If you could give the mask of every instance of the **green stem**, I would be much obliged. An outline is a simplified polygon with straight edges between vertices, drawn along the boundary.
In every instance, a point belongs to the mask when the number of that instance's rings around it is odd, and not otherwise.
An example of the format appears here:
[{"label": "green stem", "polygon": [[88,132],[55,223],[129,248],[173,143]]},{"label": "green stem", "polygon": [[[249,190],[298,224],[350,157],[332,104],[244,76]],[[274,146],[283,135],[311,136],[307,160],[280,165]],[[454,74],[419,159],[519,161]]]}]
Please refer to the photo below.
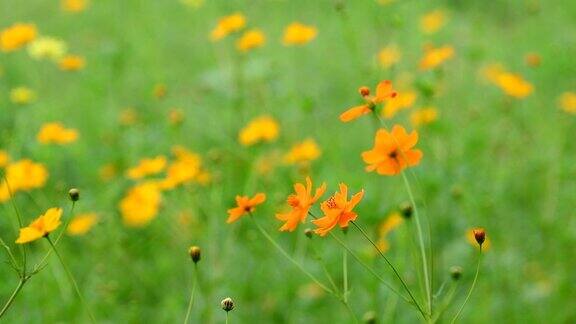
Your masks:
[{"label": "green stem", "polygon": [[315,276],[310,273],[305,269],[284,250],[261,226],[255,219],[250,212],[250,217],[263,236],[267,238],[272,245],[284,256],[290,261],[305,274],[324,290],[329,293],[334,295],[336,293],[330,289],[320,282]]},{"label": "green stem", "polygon": [[412,301],[416,306],[426,321],[427,317],[426,314],[417,301],[406,283],[401,276],[396,268],[380,249],[362,228],[357,224],[353,221],[350,221],[374,247],[376,250],[385,261],[388,265],[393,271],[395,275],[400,281],[402,285],[409,295]]},{"label": "green stem", "polygon": [[96,323],[96,321],[90,309],[86,303],[82,295],[74,277],[64,261],[62,257],[56,248],[55,244],[52,241],[49,237],[50,236],[46,236],[46,238],[54,251],[66,273],[70,281],[74,288],[76,293],[79,298],[81,303],[85,308],[89,316],[92,323]]},{"label": "green stem", "polygon": [[225,323],[228,324],[229,322],[229,313],[227,310],[226,314],[226,318]]},{"label": "green stem", "polygon": [[451,303],[457,287],[458,285],[457,283],[453,283],[446,297],[446,298],[444,302],[437,311],[432,318],[432,324],[436,323],[442,315],[447,308]]},{"label": "green stem", "polygon": [[347,294],[348,296],[348,278],[347,259],[347,252],[344,248],[343,253],[343,299],[346,304],[348,301]]},{"label": "green stem", "polygon": [[338,288],[335,282],[329,272],[323,259],[313,245],[311,245],[313,253],[314,253],[314,258],[318,260],[322,267],[334,291],[338,296],[339,293]]},{"label": "green stem", "polygon": [[197,271],[198,271],[196,262],[195,264],[194,262],[194,267],[193,284],[191,292],[190,298],[186,315],[184,322],[184,324],[188,323],[191,312],[194,302],[195,291],[197,284]]},{"label": "green stem", "polygon": [[480,266],[481,262],[482,252],[482,245],[480,245],[478,259],[477,266],[475,274],[474,279],[463,304],[460,307],[458,311],[452,320],[451,323],[455,323],[458,318],[463,310],[469,299],[475,287],[479,273]]},{"label": "green stem", "polygon": [[[14,199],[13,191],[12,190],[7,178],[5,174],[3,174],[3,177],[6,184],[6,187],[8,191],[11,203],[12,206],[16,214],[18,222],[19,228],[20,228],[24,227],[21,215]],[[23,245],[20,245],[22,256],[22,272],[23,276],[26,273],[27,257],[26,245],[22,244]]]},{"label": "green stem", "polygon": [[2,318],[5,314],[12,304],[16,297],[23,287],[27,279],[21,278],[17,286],[6,303],[5,304],[0,312],[0,318]]},{"label": "green stem", "polygon": [[[74,213],[75,202],[73,200],[72,205],[70,211],[70,216],[64,225],[63,228],[58,235],[54,243],[55,247],[59,242],[64,233],[67,229],[73,217]],[[34,272],[38,272],[40,268],[42,268],[44,263],[49,256],[50,256],[52,252],[51,248],[34,267],[33,273]]]},{"label": "green stem", "polygon": [[401,172],[402,177],[409,196],[410,201],[412,206],[414,210],[414,217],[417,230],[418,240],[421,255],[422,259],[422,265],[425,283],[426,296],[428,304],[428,310],[431,317],[432,315],[432,295],[430,281],[430,276],[428,270],[428,260],[426,255],[426,251],[424,241],[423,234],[418,211],[411,188],[406,175],[404,172]]}]

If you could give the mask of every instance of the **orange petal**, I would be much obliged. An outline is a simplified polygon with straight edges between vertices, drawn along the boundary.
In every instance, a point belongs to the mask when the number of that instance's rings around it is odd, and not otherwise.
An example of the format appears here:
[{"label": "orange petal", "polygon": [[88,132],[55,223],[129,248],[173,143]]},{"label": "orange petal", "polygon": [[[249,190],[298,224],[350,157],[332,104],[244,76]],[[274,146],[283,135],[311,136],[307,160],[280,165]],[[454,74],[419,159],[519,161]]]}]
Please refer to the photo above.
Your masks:
[{"label": "orange petal", "polygon": [[28,243],[29,242],[42,238],[44,235],[44,233],[32,227],[26,227],[20,229],[19,236],[15,242],[15,243],[20,244]]},{"label": "orange petal", "polygon": [[255,206],[260,204],[264,202],[266,199],[266,195],[263,193],[258,193],[250,200],[249,204],[252,206]]},{"label": "orange petal", "polygon": [[393,89],[391,81],[387,80],[386,80],[379,83],[376,88],[376,97],[373,102],[379,103],[384,101],[385,99],[395,97],[396,93]]},{"label": "orange petal", "polygon": [[241,207],[238,207],[230,209],[226,212],[228,212],[229,216],[226,222],[229,223],[235,222],[237,220],[245,213],[245,209]]},{"label": "orange petal", "polygon": [[370,113],[372,110],[367,106],[369,105],[360,105],[362,106],[357,106],[349,109],[343,113],[339,117],[342,122],[348,122],[353,120],[361,116]]}]

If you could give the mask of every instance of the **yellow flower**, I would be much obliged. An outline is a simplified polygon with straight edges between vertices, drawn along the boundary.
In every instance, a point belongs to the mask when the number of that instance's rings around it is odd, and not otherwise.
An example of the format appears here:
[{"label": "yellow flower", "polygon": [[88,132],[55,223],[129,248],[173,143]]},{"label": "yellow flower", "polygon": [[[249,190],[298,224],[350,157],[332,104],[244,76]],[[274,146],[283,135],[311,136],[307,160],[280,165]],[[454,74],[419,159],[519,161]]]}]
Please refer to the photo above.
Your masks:
[{"label": "yellow flower", "polygon": [[294,45],[302,45],[307,43],[313,40],[317,35],[317,31],[316,27],[312,26],[308,26],[297,22],[293,22],[285,28],[283,38],[283,44],[287,46]]},{"label": "yellow flower", "polygon": [[422,31],[427,34],[432,34],[438,31],[445,25],[446,21],[446,15],[444,11],[440,10],[435,10],[430,12],[423,16],[420,22],[420,26]]},{"label": "yellow flower", "polygon": [[83,69],[85,65],[85,61],[83,57],[74,55],[69,55],[62,58],[59,62],[59,66],[61,70],[68,71],[75,71]]},{"label": "yellow flower", "polygon": [[21,228],[20,231],[19,236],[16,241],[17,244],[21,244],[28,243],[47,236],[59,227],[61,223],[60,219],[62,214],[62,208],[49,208],[44,214],[40,216],[36,219],[27,227]]},{"label": "yellow flower", "polygon": [[28,52],[31,57],[38,60],[43,59],[49,59],[54,61],[58,61],[66,54],[67,50],[67,46],[65,42],[59,39],[51,37],[43,37],[35,40],[28,46]]},{"label": "yellow flower", "polygon": [[37,140],[42,144],[66,144],[71,143],[77,140],[78,136],[77,130],[73,129],[66,129],[61,123],[57,122],[53,122],[51,123],[47,123],[42,126],[37,136]]},{"label": "yellow flower", "polygon": [[35,101],[36,97],[36,95],[34,91],[27,87],[19,87],[11,89],[10,94],[10,101],[15,104],[19,104],[22,105],[31,103]]},{"label": "yellow flower", "polygon": [[48,172],[42,164],[33,162],[32,160],[24,159],[9,164],[6,168],[6,179],[0,183],[0,202],[4,202],[10,199],[10,191],[13,194],[19,191],[26,191],[44,186],[48,177]]},{"label": "yellow flower", "polygon": [[293,164],[312,161],[317,159],[321,155],[321,151],[316,142],[312,139],[307,139],[293,146],[289,152],[284,156],[284,161],[289,164]]},{"label": "yellow flower", "polygon": [[266,141],[270,142],[276,140],[279,134],[279,125],[272,117],[268,116],[261,116],[256,118],[249,122],[247,126],[240,131],[239,136],[239,141],[242,145],[246,146],[250,146],[255,144],[261,141]]},{"label": "yellow flower", "polygon": [[559,100],[559,104],[562,110],[569,113],[576,114],[576,93],[572,92],[566,92],[561,95]]},{"label": "yellow flower", "polygon": [[389,45],[381,50],[378,54],[378,60],[380,64],[383,68],[387,69],[391,67],[400,61],[401,57],[401,53],[397,46],[393,44],[394,45]]},{"label": "yellow flower", "polygon": [[161,83],[159,83],[155,85],[152,92],[153,96],[157,99],[161,99],[166,96],[167,92],[167,88],[165,84]]},{"label": "yellow flower", "polygon": [[451,46],[444,46],[438,48],[430,47],[425,50],[425,54],[420,63],[420,70],[427,70],[432,69],[440,65],[454,56],[454,48]]},{"label": "yellow flower", "polygon": [[498,63],[494,63],[484,67],[481,69],[480,73],[484,79],[485,78],[488,81],[496,84],[498,79],[501,74],[505,73],[505,69],[503,65]]},{"label": "yellow flower", "polygon": [[62,10],[68,12],[72,12],[74,13],[84,11],[88,4],[88,0],[62,0],[61,3]]},{"label": "yellow flower", "polygon": [[125,197],[120,202],[119,206],[124,224],[130,227],[141,227],[146,225],[154,218],[155,218],[159,210],[161,201],[161,193],[156,183],[154,182],[145,182],[131,188]]},{"label": "yellow flower", "polygon": [[436,108],[434,107],[427,107],[413,112],[410,116],[410,120],[412,125],[415,127],[428,124],[433,122],[437,119],[438,113]]},{"label": "yellow flower", "polygon": [[7,166],[10,161],[10,155],[4,150],[0,150],[0,168],[3,168]]},{"label": "yellow flower", "polygon": [[168,168],[166,178],[159,183],[159,187],[164,190],[172,189],[182,184],[194,181],[209,181],[209,179],[204,178],[200,178],[200,176],[208,176],[201,171],[202,160],[199,155],[186,149],[186,148],[180,146],[176,146],[171,149],[177,161],[172,162]]},{"label": "yellow flower", "polygon": [[219,20],[217,25],[212,31],[209,38],[213,41],[218,41],[230,34],[237,31],[241,30],[246,24],[246,20],[243,14],[239,13],[235,13],[224,17]]},{"label": "yellow flower", "polygon": [[242,36],[236,43],[237,49],[242,52],[246,52],[252,49],[260,47],[264,45],[265,41],[265,35],[261,30],[257,29],[253,29],[245,32]]},{"label": "yellow flower", "polygon": [[67,234],[77,236],[86,234],[97,222],[98,218],[97,214],[93,213],[87,213],[78,215],[73,218],[68,226],[67,230]]},{"label": "yellow flower", "polygon": [[119,119],[120,124],[126,126],[132,125],[137,122],[138,117],[137,113],[135,109],[131,107],[130,107],[123,109],[120,114]]},{"label": "yellow flower", "polygon": [[140,179],[149,175],[153,175],[162,172],[166,168],[167,162],[166,157],[160,155],[153,158],[142,159],[137,166],[130,168],[127,172],[127,177],[131,179]]},{"label": "yellow flower", "polygon": [[37,32],[36,28],[34,24],[28,24],[16,23],[0,32],[0,50],[7,52],[16,50],[24,46],[36,38]]},{"label": "yellow flower", "polygon": [[396,96],[387,100],[382,112],[382,117],[389,119],[394,117],[398,111],[412,107],[417,98],[417,93],[414,91],[405,91],[401,92],[398,92]]},{"label": "yellow flower", "polygon": [[520,99],[525,98],[533,92],[533,86],[528,82],[523,79],[520,75],[506,72],[498,75],[496,82],[499,87],[508,95]]},{"label": "yellow flower", "polygon": [[394,211],[381,223],[378,229],[378,232],[381,237],[385,237],[386,236],[404,222],[404,219],[398,211]]}]

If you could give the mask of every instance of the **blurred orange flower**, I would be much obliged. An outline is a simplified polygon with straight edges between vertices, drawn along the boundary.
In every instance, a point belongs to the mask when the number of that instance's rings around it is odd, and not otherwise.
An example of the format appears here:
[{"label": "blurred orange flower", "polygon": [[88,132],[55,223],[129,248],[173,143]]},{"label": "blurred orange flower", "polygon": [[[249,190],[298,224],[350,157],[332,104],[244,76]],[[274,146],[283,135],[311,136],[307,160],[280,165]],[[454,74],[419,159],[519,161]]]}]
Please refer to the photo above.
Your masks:
[{"label": "blurred orange flower", "polygon": [[251,29],[253,30],[246,31],[236,43],[237,49],[242,52],[246,52],[252,49],[260,47],[264,45],[266,39],[264,34],[261,30],[257,29]]},{"label": "blurred orange flower", "polygon": [[500,74],[497,78],[496,83],[507,95],[520,99],[525,98],[533,92],[533,87],[528,81],[524,80],[521,76],[517,74],[509,73],[505,72]]},{"label": "blurred orange flower", "polygon": [[230,223],[234,222],[247,213],[250,213],[254,211],[256,206],[262,204],[266,199],[266,195],[263,193],[257,193],[252,199],[247,196],[236,196],[236,201],[237,207],[229,209],[227,212],[229,216],[226,222]]},{"label": "blurred orange flower", "polygon": [[414,127],[417,127],[423,125],[429,124],[433,122],[437,119],[438,115],[437,109],[434,107],[428,107],[415,111],[410,115],[410,119],[411,123]]},{"label": "blurred orange flower", "polygon": [[438,31],[445,25],[446,21],[446,15],[444,11],[440,10],[435,10],[430,12],[423,16],[420,22],[420,26],[422,31],[427,34],[432,34]]},{"label": "blurred orange flower", "polygon": [[324,236],[335,227],[338,225],[342,228],[348,227],[350,221],[354,221],[357,217],[357,213],[352,211],[355,206],[360,202],[364,194],[364,189],[354,195],[348,201],[348,187],[342,183],[339,186],[340,191],[335,193],[332,197],[322,203],[321,206],[324,216],[312,221],[318,228],[314,231],[321,236]]},{"label": "blurred orange flower", "polygon": [[404,91],[398,92],[396,96],[387,101],[382,111],[382,116],[387,119],[391,119],[401,110],[409,108],[414,104],[417,98],[417,92],[409,90],[411,91]]},{"label": "blurred orange flower", "polygon": [[68,55],[64,57],[59,61],[59,66],[61,70],[68,71],[77,71],[83,69],[85,65],[85,61],[83,57],[75,55]]},{"label": "blurred orange flower", "polygon": [[244,15],[240,13],[234,13],[234,14],[221,18],[218,22],[216,27],[212,31],[209,38],[213,41],[217,41],[236,31],[240,30],[244,27],[246,23],[246,19]]},{"label": "blurred orange flower", "polygon": [[423,57],[420,62],[420,70],[427,70],[432,69],[437,67],[446,61],[454,57],[455,52],[453,46],[445,46],[437,48],[432,47],[425,49],[425,53]]},{"label": "blurred orange flower", "polygon": [[57,122],[53,122],[51,123],[47,123],[42,126],[37,136],[37,140],[42,144],[66,144],[71,143],[77,140],[78,136],[77,130],[73,129],[68,129],[64,127],[61,123]]},{"label": "blurred orange flower", "polygon": [[48,236],[51,232],[55,230],[59,227],[61,223],[60,219],[62,214],[62,208],[49,208],[44,214],[40,216],[36,219],[28,226],[20,229],[19,236],[15,242],[18,244],[22,244],[30,242]]},{"label": "blurred orange flower", "polygon": [[375,170],[378,174],[385,175],[394,175],[398,174],[405,168],[417,165],[420,161],[423,155],[421,151],[413,148],[416,144],[418,140],[418,133],[414,131],[408,135],[405,128],[399,125],[395,125],[390,133],[385,129],[379,129],[376,134],[374,148],[371,150],[363,152],[362,155],[364,162],[368,164],[366,171],[370,172]]},{"label": "blurred orange flower", "polygon": [[147,225],[151,220],[155,218],[159,211],[161,200],[161,192],[155,182],[149,181],[135,186],[130,189],[125,197],[120,202],[119,206],[124,224],[130,227],[141,227]]},{"label": "blurred orange flower", "polygon": [[19,191],[26,191],[44,186],[48,177],[48,172],[44,165],[40,163],[36,163],[28,159],[24,159],[9,164],[6,168],[5,179],[0,184],[0,202],[4,202],[10,199],[10,191],[13,194]]},{"label": "blurred orange flower", "polygon": [[306,179],[306,185],[299,183],[295,183],[294,188],[295,193],[288,196],[287,201],[288,205],[293,209],[286,213],[279,213],[275,215],[277,219],[285,222],[283,226],[278,230],[283,231],[289,231],[291,232],[295,230],[300,222],[304,222],[308,214],[310,208],[324,193],[326,189],[326,185],[324,182],[315,192],[312,196],[312,182],[309,176]]},{"label": "blurred orange flower", "polygon": [[62,0],[61,3],[62,10],[69,12],[80,12],[84,10],[87,6],[89,1],[85,0]]},{"label": "blurred orange flower", "polygon": [[126,174],[128,178],[133,179],[139,179],[144,177],[150,175],[156,174],[162,172],[166,168],[167,162],[166,157],[160,155],[153,158],[149,158],[143,159],[134,167],[128,169]]},{"label": "blurred orange flower", "polygon": [[315,160],[321,155],[321,151],[316,142],[312,139],[307,139],[302,142],[295,144],[291,149],[284,157],[284,162],[288,164],[293,164],[307,162]]},{"label": "blurred orange flower", "polygon": [[386,47],[380,50],[378,54],[378,60],[381,66],[385,69],[387,69],[391,67],[400,61],[401,55],[401,53],[397,46],[393,44]]},{"label": "blurred orange flower", "polygon": [[561,109],[568,113],[575,114],[576,114],[576,93],[574,92],[565,92],[560,96],[559,103]]},{"label": "blurred orange flower", "polygon": [[261,141],[266,141],[270,142],[276,140],[279,134],[279,126],[277,122],[272,117],[264,115],[256,118],[249,122],[247,126],[242,129],[239,134],[239,141],[242,145],[246,146],[250,146],[255,144]]},{"label": "blurred orange flower", "polygon": [[7,166],[10,161],[10,155],[4,150],[0,150],[0,168],[3,168]]},{"label": "blurred orange flower", "polygon": [[377,104],[384,102],[387,99],[396,97],[396,92],[393,90],[391,81],[386,80],[379,83],[376,88],[376,96],[370,96],[370,92],[369,88],[362,86],[359,90],[360,95],[364,98],[366,103],[359,106],[353,107],[349,109],[343,113],[339,117],[342,122],[348,122],[354,120],[359,117],[368,113],[373,112]]},{"label": "blurred orange flower", "polygon": [[86,213],[78,215],[73,218],[68,226],[67,231],[68,235],[78,236],[86,234],[97,222],[98,218],[97,214],[93,213]]},{"label": "blurred orange flower", "polygon": [[33,24],[28,24],[16,23],[0,32],[0,50],[7,52],[16,50],[22,47],[30,42],[36,38],[37,34],[36,26]]},{"label": "blurred orange flower", "polygon": [[293,22],[285,28],[283,38],[283,43],[285,46],[298,45],[303,45],[313,40],[317,35],[317,31],[316,27],[312,26],[308,26],[298,22]]}]

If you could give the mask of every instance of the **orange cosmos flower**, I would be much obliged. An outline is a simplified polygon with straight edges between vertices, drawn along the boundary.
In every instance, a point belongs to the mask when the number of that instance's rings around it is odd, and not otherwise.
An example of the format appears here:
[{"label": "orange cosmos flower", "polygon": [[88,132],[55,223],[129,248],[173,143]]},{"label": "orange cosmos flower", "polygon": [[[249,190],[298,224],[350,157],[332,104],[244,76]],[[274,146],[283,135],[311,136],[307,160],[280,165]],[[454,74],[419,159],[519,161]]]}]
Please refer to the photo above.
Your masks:
[{"label": "orange cosmos flower", "polygon": [[266,195],[263,193],[257,193],[252,199],[247,196],[236,196],[237,207],[229,209],[228,212],[229,216],[226,222],[230,223],[234,222],[247,213],[251,213],[255,210],[255,206],[262,204],[266,199]]},{"label": "orange cosmos flower", "polygon": [[85,60],[83,57],[75,55],[68,55],[64,57],[59,61],[59,67],[61,70],[68,71],[77,71],[83,69],[85,65]]},{"label": "orange cosmos flower", "polygon": [[74,129],[68,129],[64,127],[61,123],[57,122],[43,124],[37,136],[37,140],[42,144],[66,144],[71,143],[77,140],[78,136],[78,131]]},{"label": "orange cosmos flower", "polygon": [[353,221],[357,218],[357,214],[351,210],[362,200],[364,193],[364,189],[354,195],[348,201],[348,187],[342,183],[339,186],[340,192],[336,192],[332,197],[322,203],[321,206],[324,216],[318,219],[312,221],[318,228],[314,231],[321,236],[324,236],[338,224],[342,229],[348,227],[349,222]]},{"label": "orange cosmos flower", "polygon": [[358,89],[361,96],[365,99],[366,103],[362,105],[350,108],[339,116],[342,122],[348,122],[353,120],[363,115],[373,112],[377,104],[383,102],[389,98],[393,98],[396,96],[396,92],[393,90],[391,81],[387,80],[379,82],[376,88],[376,96],[370,96],[370,89],[364,86]]},{"label": "orange cosmos flower", "polygon": [[20,231],[19,236],[15,243],[22,244],[30,242],[48,236],[48,234],[57,229],[61,223],[60,219],[62,214],[62,208],[50,208],[42,215],[36,219],[27,227],[21,228]]},{"label": "orange cosmos flower", "polygon": [[295,183],[294,188],[295,194],[288,195],[287,202],[292,209],[290,212],[276,214],[277,219],[286,222],[279,230],[282,231],[294,231],[300,222],[304,222],[311,206],[323,195],[326,189],[326,185],[324,182],[315,192],[312,196],[312,182],[309,176],[306,179],[306,186],[300,183]]},{"label": "orange cosmos flower", "polygon": [[221,18],[218,22],[216,27],[211,31],[210,38],[213,41],[217,41],[223,38],[232,33],[240,30],[244,27],[246,23],[246,19],[244,15],[240,13],[234,13],[234,14]]},{"label": "orange cosmos flower", "polygon": [[16,23],[11,26],[6,28],[0,32],[0,50],[6,52],[13,51],[18,49],[24,46],[32,41],[36,38],[37,34],[37,30],[35,24],[28,24]]},{"label": "orange cosmos flower", "polygon": [[420,70],[429,70],[434,68],[440,65],[446,61],[454,57],[455,53],[453,46],[443,46],[438,48],[430,47],[426,48],[424,56],[420,62]]},{"label": "orange cosmos flower", "polygon": [[417,149],[413,149],[418,140],[418,134],[415,130],[408,135],[404,127],[395,124],[391,133],[384,129],[377,130],[374,147],[372,150],[363,152],[362,155],[363,161],[369,165],[365,168],[369,172],[376,170],[377,173],[383,175],[395,175],[400,173],[404,168],[417,165],[422,157],[423,153]]},{"label": "orange cosmos flower", "polygon": [[242,52],[248,52],[249,50],[257,48],[263,46],[266,40],[264,33],[258,29],[253,29],[244,33],[241,38],[237,41],[236,45],[238,50]]},{"label": "orange cosmos flower", "polygon": [[286,46],[299,45],[303,45],[313,40],[317,35],[317,31],[316,27],[312,26],[305,25],[301,23],[297,22],[293,22],[285,28],[282,42]]}]

